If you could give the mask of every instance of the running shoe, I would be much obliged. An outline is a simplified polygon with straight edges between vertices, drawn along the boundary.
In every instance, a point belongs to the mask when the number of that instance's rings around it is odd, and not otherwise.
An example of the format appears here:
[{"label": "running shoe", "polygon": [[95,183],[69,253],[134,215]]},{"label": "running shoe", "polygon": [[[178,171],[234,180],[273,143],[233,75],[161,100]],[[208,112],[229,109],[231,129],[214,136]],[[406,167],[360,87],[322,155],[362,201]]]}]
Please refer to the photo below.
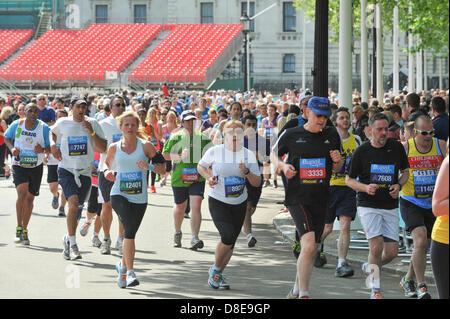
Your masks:
[{"label": "running shoe", "polygon": [[126,275],[126,287],[131,287],[139,285],[139,281],[138,281],[134,272],[135,271],[128,271]]},{"label": "running shoe", "polygon": [[403,276],[399,284],[401,288],[403,288],[405,296],[408,297],[417,297],[416,286],[416,284],[414,280],[410,279],[411,280],[406,280],[406,276]]},{"label": "running shoe", "polygon": [[123,237],[120,237],[120,235],[117,239],[115,248],[118,250],[118,253],[121,257],[123,254]]},{"label": "running shoe", "polygon": [[271,185],[270,180],[266,180],[263,185],[263,188],[265,188]]},{"label": "running shoe", "polygon": [[373,291],[372,292],[370,298],[371,299],[383,299],[383,296],[379,290],[375,290]]},{"label": "running shoe", "polygon": [[289,292],[287,296],[287,299],[299,299],[299,294],[297,293],[298,294],[294,294],[293,290],[295,289],[293,287]]},{"label": "running shoe", "polygon": [[15,244],[21,243],[22,237],[23,228],[19,226],[17,227],[16,228],[16,233],[14,242],[17,243]]},{"label": "running shoe", "polygon": [[223,290],[227,290],[231,288],[230,287],[225,281],[222,274],[219,272],[215,270],[212,270],[212,265],[209,271],[209,277],[208,282],[209,286],[215,289]]},{"label": "running shoe", "polygon": [[103,240],[101,247],[101,254],[103,254],[107,255],[111,254],[111,240],[109,237],[107,240]]},{"label": "running shoe", "polygon": [[367,269],[368,265],[367,261],[365,264],[364,262],[361,266],[361,268],[363,272],[365,275],[369,275],[370,274]]},{"label": "running shoe", "polygon": [[161,188],[165,186],[166,184],[166,179],[165,178],[160,182],[160,186]]},{"label": "running shoe", "polygon": [[255,246],[257,242],[256,238],[252,236],[247,242],[249,248],[255,247]]},{"label": "running shoe", "polygon": [[62,241],[63,241],[63,245],[64,249],[63,250],[63,258],[67,260],[70,260],[70,245],[69,240],[67,236],[68,235],[64,235]]},{"label": "running shoe", "polygon": [[92,239],[92,245],[95,247],[100,248],[102,244],[102,243],[98,236],[93,236]]},{"label": "running shoe", "polygon": [[22,235],[21,238],[21,244],[29,246],[30,245],[30,241],[28,235],[28,231],[27,229],[23,229]]},{"label": "running shoe", "polygon": [[202,240],[198,239],[195,239],[191,240],[191,245],[190,249],[193,250],[202,249],[204,246],[204,244]]},{"label": "running shoe", "polygon": [[431,299],[431,296],[428,291],[427,287],[425,283],[422,283],[418,285],[417,294],[417,298],[420,299]]},{"label": "running shoe", "polygon": [[53,209],[57,209],[59,205],[59,196],[57,197],[53,197],[52,203],[52,207]]},{"label": "running shoe", "polygon": [[277,180],[274,180],[273,182],[273,186],[274,188],[278,188],[278,185]]},{"label": "running shoe", "polygon": [[151,193],[156,193],[156,189],[155,186],[151,186],[150,189]]},{"label": "running shoe", "polygon": [[82,258],[78,248],[77,244],[74,244],[70,246],[70,260],[75,260],[80,259]]},{"label": "running shoe", "polygon": [[341,266],[336,268],[335,275],[337,277],[349,277],[354,275],[354,271],[351,267],[347,262],[343,262]]},{"label": "running shoe", "polygon": [[185,212],[184,214],[184,218],[186,219],[190,219],[190,217],[189,212]]},{"label": "running shoe", "polygon": [[126,267],[122,267],[122,262],[120,261],[118,262],[117,262],[115,267],[117,274],[118,272],[117,283],[120,288],[126,288],[127,286],[127,278],[126,271],[127,273]]},{"label": "running shoe", "polygon": [[89,228],[91,224],[87,218],[86,219],[84,223],[80,229],[80,235],[84,237],[85,236],[87,235]]},{"label": "running shoe", "polygon": [[181,247],[182,247],[181,241],[182,237],[182,232],[180,231],[179,233],[175,233],[174,236],[174,247],[180,248]]},{"label": "running shoe", "polygon": [[298,300],[299,299],[309,299],[309,295],[302,295],[304,296],[299,296]]},{"label": "running shoe", "polygon": [[324,252],[318,252],[315,259],[314,266],[320,268],[327,264],[327,260],[325,255]]},{"label": "running shoe", "polygon": [[60,207],[58,211],[58,216],[60,217],[64,217],[66,216],[64,208],[62,208]]}]

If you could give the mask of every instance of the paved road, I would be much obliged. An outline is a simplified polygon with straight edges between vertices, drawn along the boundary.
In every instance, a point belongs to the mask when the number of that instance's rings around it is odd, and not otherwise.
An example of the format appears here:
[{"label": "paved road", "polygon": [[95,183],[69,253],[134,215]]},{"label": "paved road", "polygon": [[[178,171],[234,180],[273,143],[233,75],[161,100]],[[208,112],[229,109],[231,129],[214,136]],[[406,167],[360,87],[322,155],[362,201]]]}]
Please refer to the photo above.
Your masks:
[{"label": "paved road", "polygon": [[[51,195],[45,181],[41,188],[41,195],[37,197],[29,226],[30,246],[17,245],[13,242],[16,224],[15,206],[16,192],[11,180],[1,180],[0,185],[0,258],[2,265],[0,275],[0,298],[145,298],[161,298],[168,299],[191,298],[283,299],[291,288],[295,275],[295,261],[290,246],[274,228],[272,220],[281,206],[274,203],[283,198],[283,189],[266,188],[254,218],[254,233],[259,242],[254,249],[247,248],[244,235],[239,238],[234,255],[224,275],[232,288],[228,291],[216,291],[207,286],[208,270],[214,259],[214,251],[219,237],[208,210],[207,201],[202,202],[203,219],[200,236],[205,241],[205,248],[196,252],[188,249],[190,238],[189,220],[185,220],[182,230],[184,234],[183,242],[184,248],[173,248],[172,192],[170,187],[157,188],[157,194],[150,194],[147,212],[136,238],[136,251],[135,272],[141,284],[135,288],[121,289],[116,286],[114,265],[120,259],[115,249],[111,255],[101,255],[99,249],[92,247],[90,242],[92,228],[87,237],[76,236],[82,256],[81,260],[73,262],[63,260],[61,240],[66,231],[65,219],[57,216],[57,211],[51,208]],[[351,279],[334,278],[335,260],[331,260],[323,269],[314,269],[310,292],[313,298],[340,299],[367,299],[370,291],[365,288],[365,278],[359,268]],[[398,287],[399,276],[383,273],[382,282],[383,291],[386,298],[404,298]],[[117,216],[114,216],[112,231],[113,247],[117,236]],[[44,173],[43,181],[47,180]]]}]

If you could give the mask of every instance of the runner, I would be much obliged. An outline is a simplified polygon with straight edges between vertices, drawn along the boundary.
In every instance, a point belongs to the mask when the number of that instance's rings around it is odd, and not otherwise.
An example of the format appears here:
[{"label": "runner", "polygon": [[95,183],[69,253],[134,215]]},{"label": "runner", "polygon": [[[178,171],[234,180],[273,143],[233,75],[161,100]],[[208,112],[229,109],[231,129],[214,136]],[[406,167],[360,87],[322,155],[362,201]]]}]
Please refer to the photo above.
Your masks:
[{"label": "runner", "polygon": [[[59,195],[58,175],[57,170],[58,172],[58,167],[59,161],[55,159],[51,153],[44,155],[44,162],[47,166],[47,182],[49,185],[50,191],[53,195],[52,206],[54,209],[58,209],[58,217],[66,217],[65,210],[66,200],[64,194]],[[62,117],[66,117],[69,115],[65,109],[58,109],[55,113],[56,120]],[[59,206],[59,199],[61,199],[61,203]],[[58,148],[60,143],[58,141]]]},{"label": "runner", "polygon": [[[417,118],[414,123],[414,137],[403,143],[409,162],[409,178],[400,193],[400,206],[401,214],[406,226],[406,230],[411,233],[414,247],[408,272],[401,280],[400,285],[403,289],[406,297],[413,297],[417,296],[418,299],[431,299],[425,280],[426,256],[428,250],[431,242],[431,236],[432,230],[435,220],[432,210],[432,205],[431,201],[438,170],[445,156],[446,147],[445,141],[433,138],[434,132],[432,119],[427,116],[422,115]],[[414,280],[414,276],[417,281],[417,285]]]},{"label": "runner", "polygon": [[13,157],[12,161],[13,179],[18,197],[16,203],[17,224],[16,231],[15,243],[20,243],[24,245],[30,245],[28,230],[28,226],[31,216],[34,204],[34,198],[39,195],[43,171],[43,163],[44,153],[50,151],[50,144],[49,135],[50,129],[47,124],[38,119],[38,109],[37,105],[33,103],[28,103],[25,108],[26,118],[14,121],[8,128],[4,134],[5,142]]},{"label": "runner", "polygon": [[[180,128],[177,121],[177,114],[173,111],[168,111],[167,116],[167,124],[163,125],[162,129],[164,133],[163,140],[164,145],[169,139],[172,133],[174,133],[180,129]],[[166,161],[166,172],[161,181],[160,186],[161,187],[165,186],[167,178],[169,177],[172,170],[172,163],[169,159],[169,161]]]},{"label": "runner", "polygon": [[[268,116],[262,120],[261,133],[268,140],[276,139],[277,133],[277,105],[274,103],[270,103],[268,106]],[[271,164],[269,160],[268,162],[264,163],[264,179],[265,179],[263,187],[270,186]],[[276,188],[278,187],[277,178],[277,170],[275,167],[273,170],[273,187]]]},{"label": "runner", "polygon": [[242,227],[246,214],[248,193],[244,183],[246,178],[253,187],[259,187],[261,183],[260,173],[255,154],[242,146],[242,140],[244,135],[242,122],[231,119],[224,127],[224,144],[216,145],[207,151],[198,164],[198,171],[208,182],[211,189],[208,202],[211,216],[220,234],[221,240],[217,245],[214,264],[210,267],[208,283],[213,289],[229,289],[230,287],[223,278],[223,273],[233,254],[235,243]]},{"label": "runner", "polygon": [[103,132],[97,121],[85,115],[87,104],[85,100],[75,97],[72,101],[71,105],[72,109],[72,116],[59,119],[57,123],[52,127],[51,131],[61,143],[61,148],[57,147],[55,137],[51,142],[51,151],[56,160],[60,160],[58,171],[58,181],[62,188],[69,205],[67,217],[67,234],[63,236],[63,257],[67,260],[71,260],[82,259],[76,241],[76,230],[78,222],[81,217],[81,213],[84,203],[87,199],[91,188],[91,175],[92,165],[94,158],[94,149],[99,152],[105,152],[107,143]]},{"label": "runner", "polygon": [[[100,155],[98,182],[100,191],[98,203],[101,203],[102,208],[101,215],[100,214],[104,234],[104,238],[102,242],[101,250],[101,254],[111,254],[111,245],[112,241],[110,235],[110,231],[113,219],[111,203],[110,202],[110,194],[113,183],[105,179],[103,171],[104,171],[104,164],[106,157],[106,152]],[[108,146],[115,142],[119,141],[122,136],[122,132],[119,128],[116,119],[125,111],[125,103],[123,97],[117,97],[112,100],[111,107],[111,115],[105,119],[100,121],[99,124],[106,137],[107,143]],[[119,235],[116,243],[116,247],[119,251],[119,255],[121,253],[121,249],[123,238],[123,227],[119,219]]]},{"label": "runner", "polygon": [[88,202],[87,213],[86,218],[80,230],[80,235],[84,237],[87,235],[89,228],[95,218],[94,227],[94,231],[92,239],[92,243],[94,247],[101,248],[102,243],[98,236],[101,228],[102,228],[101,211],[102,213],[102,204],[98,202],[98,173],[100,158],[100,154],[96,152],[94,154],[94,159],[92,167],[92,181],[91,190]]},{"label": "runner", "polygon": [[357,212],[369,243],[368,265],[364,269],[373,271],[373,277],[371,299],[383,299],[379,277],[381,266],[386,264],[393,260],[398,254],[398,229],[399,225],[398,202],[399,191],[408,179],[408,159],[404,149],[400,143],[392,139],[387,139],[388,127],[388,118],[382,113],[376,113],[368,120],[371,128],[371,136],[370,143],[365,143],[356,149],[352,157],[346,178],[346,182],[349,187],[358,192],[357,205]]},{"label": "runner", "polygon": [[[266,146],[266,139],[261,136],[257,133],[257,118],[253,115],[249,115],[243,119],[244,125],[244,147],[253,152],[258,162],[258,168],[262,171],[263,163],[268,161],[268,156],[270,155],[271,145]],[[261,184],[257,187],[252,186],[246,178],[246,187],[248,195],[246,214],[243,229],[246,236],[248,248],[254,247],[257,242],[256,238],[252,235],[252,216],[255,212],[261,196],[264,179],[261,177]]]},{"label": "runner", "polygon": [[[107,169],[105,172],[105,178],[114,183],[111,192],[111,204],[114,210],[118,215],[124,227],[124,233],[123,254],[122,258],[116,265],[116,271],[118,272],[117,283],[120,288],[132,287],[138,285],[139,282],[134,272],[135,238],[136,233],[140,225],[146,210],[148,198],[146,177],[148,169],[152,169],[152,165],[158,174],[164,172],[164,160],[160,154],[158,155],[153,145],[149,142],[145,140],[145,136],[142,132],[138,132],[140,119],[133,111],[125,113],[118,118],[119,123],[119,127],[124,136],[117,142],[110,145],[105,162]],[[153,159],[154,165],[148,163],[149,159]]]},{"label": "runner", "polygon": [[[327,120],[331,113],[329,99],[322,97],[312,97],[309,101],[306,110],[308,121],[305,125],[286,130],[280,136],[271,155],[271,159],[284,173],[287,178],[286,197],[285,202],[294,221],[300,237],[301,251],[297,263],[298,298],[309,298],[308,289],[316,253],[321,239],[328,207],[329,198],[329,183],[332,173],[340,170],[343,164],[340,154],[340,139],[335,127],[326,126]],[[282,155],[289,154],[286,163],[282,161]],[[297,295],[295,290],[292,295]]]},{"label": "runner", "polygon": [[330,183],[330,197],[327,216],[325,222],[325,226],[319,251],[317,253],[315,264],[316,267],[322,267],[324,258],[320,256],[323,252],[324,239],[332,232],[334,220],[337,218],[339,222],[340,233],[337,247],[338,249],[338,264],[335,273],[335,277],[347,277],[351,276],[355,273],[346,260],[350,242],[350,223],[355,219],[356,213],[356,193],[346,185],[345,178],[345,172],[348,167],[352,154],[361,143],[361,139],[357,136],[349,132],[351,124],[350,119],[350,111],[346,108],[341,106],[332,117],[332,121],[336,123],[336,127],[340,137],[343,151],[342,155],[344,156],[345,162],[340,171],[333,174]]},{"label": "runner", "polygon": [[181,116],[182,124],[184,129],[172,134],[166,143],[163,150],[163,155],[166,160],[171,160],[174,166],[171,178],[171,184],[173,192],[175,204],[174,209],[174,225],[175,229],[174,242],[174,247],[181,247],[182,232],[181,228],[188,201],[192,212],[191,223],[191,230],[192,236],[191,245],[191,249],[195,250],[203,248],[204,242],[198,238],[201,224],[201,205],[203,198],[205,183],[205,179],[197,172],[197,165],[201,157],[209,146],[210,140],[206,135],[194,129],[195,114],[191,111],[184,111]]}]

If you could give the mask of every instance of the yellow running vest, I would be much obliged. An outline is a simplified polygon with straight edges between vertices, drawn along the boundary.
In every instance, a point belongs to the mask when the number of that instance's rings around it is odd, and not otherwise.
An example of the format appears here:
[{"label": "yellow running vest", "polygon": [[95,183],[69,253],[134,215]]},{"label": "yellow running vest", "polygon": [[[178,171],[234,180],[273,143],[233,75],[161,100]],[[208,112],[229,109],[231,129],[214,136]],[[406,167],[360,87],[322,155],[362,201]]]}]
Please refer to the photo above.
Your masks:
[{"label": "yellow running vest", "polygon": [[447,215],[438,216],[436,220],[433,228],[431,237],[434,241],[449,245],[449,214],[445,214]]},{"label": "yellow running vest", "polygon": [[344,141],[343,139],[342,144],[343,153],[340,155],[345,156],[345,163],[339,172],[333,174],[330,181],[330,186],[347,186],[345,180],[345,172],[350,162],[353,153],[359,145],[357,145],[357,142],[355,137],[352,133],[348,133],[350,134],[348,138]]},{"label": "yellow running vest", "polygon": [[439,148],[438,140],[434,137],[431,149],[428,153],[421,153],[418,151],[413,138],[408,140],[408,159],[410,167],[409,170],[409,177],[407,182],[403,187],[401,191],[401,197],[420,207],[427,209],[431,209],[431,200],[437,176],[437,170],[440,166],[443,160],[442,154]]}]

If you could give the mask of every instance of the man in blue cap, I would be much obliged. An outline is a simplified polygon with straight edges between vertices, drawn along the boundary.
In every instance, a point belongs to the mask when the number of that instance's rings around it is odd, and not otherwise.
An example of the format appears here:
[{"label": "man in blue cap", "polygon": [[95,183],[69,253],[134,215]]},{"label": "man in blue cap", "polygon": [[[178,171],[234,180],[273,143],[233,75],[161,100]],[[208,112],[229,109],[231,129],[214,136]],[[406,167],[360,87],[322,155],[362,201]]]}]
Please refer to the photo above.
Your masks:
[{"label": "man in blue cap", "polygon": [[[335,127],[326,125],[331,113],[330,104],[327,98],[314,96],[308,101],[308,105],[305,110],[308,120],[304,125],[285,130],[280,136],[276,144],[272,150],[271,159],[284,173],[288,180],[286,187],[286,192],[285,202],[292,216],[299,234],[302,249],[297,262],[297,277],[295,286],[288,296],[292,298],[309,298],[308,288],[316,254],[324,227],[328,204],[329,190],[329,185],[332,173],[340,170],[343,164],[343,160],[341,156],[341,144],[339,136]],[[280,158],[288,153],[288,158],[285,163]]]}]

